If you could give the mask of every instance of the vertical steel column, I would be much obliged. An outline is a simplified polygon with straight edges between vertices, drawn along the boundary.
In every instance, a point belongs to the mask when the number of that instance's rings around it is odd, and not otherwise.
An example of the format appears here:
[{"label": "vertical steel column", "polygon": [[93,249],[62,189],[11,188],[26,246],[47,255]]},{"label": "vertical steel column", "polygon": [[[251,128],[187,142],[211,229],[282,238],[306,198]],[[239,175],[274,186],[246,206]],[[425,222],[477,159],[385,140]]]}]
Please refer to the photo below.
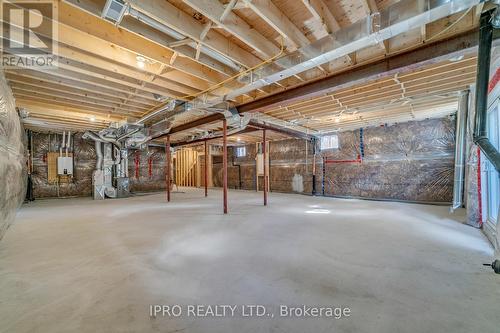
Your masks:
[{"label": "vertical steel column", "polygon": [[204,162],[204,177],[205,193],[205,197],[209,196],[208,195],[208,153],[207,144],[207,140],[205,140],[205,144],[204,149],[205,153]]},{"label": "vertical steel column", "polygon": [[266,153],[267,155],[266,146],[266,129],[263,129],[263,139],[262,146],[263,160],[263,164],[264,178],[263,176],[264,182],[263,188],[264,196],[264,206],[267,206],[267,189],[268,181],[267,176],[267,172]]},{"label": "vertical steel column", "polygon": [[170,137],[171,136],[167,135],[166,142],[166,184],[167,198],[167,202],[170,202],[170,194],[171,174],[171,154],[170,141]]},{"label": "vertical steel column", "polygon": [[227,161],[227,121],[225,118],[223,121],[223,206],[224,214],[227,214],[228,209],[227,204],[227,188],[228,184],[227,173],[227,166],[228,168]]}]

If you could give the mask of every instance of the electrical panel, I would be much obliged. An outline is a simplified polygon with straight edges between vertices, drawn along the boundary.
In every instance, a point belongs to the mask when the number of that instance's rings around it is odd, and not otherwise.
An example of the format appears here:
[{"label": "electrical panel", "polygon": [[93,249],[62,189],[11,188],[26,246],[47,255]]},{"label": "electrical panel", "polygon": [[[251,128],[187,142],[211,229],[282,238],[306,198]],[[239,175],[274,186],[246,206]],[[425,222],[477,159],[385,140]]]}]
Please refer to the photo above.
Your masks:
[{"label": "electrical panel", "polygon": [[71,157],[63,157],[59,156],[57,159],[57,171],[58,175],[72,175],[73,173],[73,158]]}]

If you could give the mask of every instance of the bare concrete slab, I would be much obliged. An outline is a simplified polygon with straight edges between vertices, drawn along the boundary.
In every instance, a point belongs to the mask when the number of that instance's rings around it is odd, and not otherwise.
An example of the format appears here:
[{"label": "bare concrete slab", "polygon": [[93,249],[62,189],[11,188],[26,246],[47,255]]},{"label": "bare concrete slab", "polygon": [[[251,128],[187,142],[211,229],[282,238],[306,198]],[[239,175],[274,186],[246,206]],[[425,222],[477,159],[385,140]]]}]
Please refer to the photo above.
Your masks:
[{"label": "bare concrete slab", "polygon": [[[261,193],[238,191],[230,191],[230,215],[222,215],[221,192],[213,189],[205,199],[201,190],[186,189],[184,193],[174,193],[172,203],[165,203],[163,193],[101,202],[86,199],[48,200],[25,205],[0,244],[0,332],[7,332],[368,332],[497,332],[500,313],[500,277],[480,264],[491,260],[492,248],[480,231],[457,222],[460,217],[448,214],[448,207],[310,197],[270,193],[270,206],[263,208]],[[266,317],[244,317],[240,315],[213,318],[187,317],[187,305],[265,305]],[[351,315],[343,318],[284,318],[279,315],[279,305],[349,307]],[[150,317],[150,305],[182,305],[184,313],[179,317]]]}]

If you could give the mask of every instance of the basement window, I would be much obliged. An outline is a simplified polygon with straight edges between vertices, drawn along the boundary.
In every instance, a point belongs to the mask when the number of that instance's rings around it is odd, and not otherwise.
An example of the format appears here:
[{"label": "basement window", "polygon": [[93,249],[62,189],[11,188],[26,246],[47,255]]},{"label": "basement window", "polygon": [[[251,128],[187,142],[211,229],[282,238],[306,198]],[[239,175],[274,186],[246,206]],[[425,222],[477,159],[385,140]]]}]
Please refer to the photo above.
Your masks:
[{"label": "basement window", "polygon": [[338,135],[334,134],[336,135],[328,135],[321,137],[320,142],[320,150],[334,149],[338,149],[339,148]]},{"label": "basement window", "polygon": [[246,147],[244,146],[240,147],[237,147],[236,150],[236,157],[242,157],[246,156]]}]

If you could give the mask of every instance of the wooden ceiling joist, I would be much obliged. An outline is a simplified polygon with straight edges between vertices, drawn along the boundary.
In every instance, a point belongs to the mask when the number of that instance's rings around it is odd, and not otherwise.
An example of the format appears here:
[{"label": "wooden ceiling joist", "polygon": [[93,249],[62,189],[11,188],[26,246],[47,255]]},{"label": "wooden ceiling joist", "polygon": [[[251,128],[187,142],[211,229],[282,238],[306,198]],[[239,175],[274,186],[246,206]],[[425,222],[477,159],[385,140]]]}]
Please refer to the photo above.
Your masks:
[{"label": "wooden ceiling joist", "polygon": [[[76,88],[109,96],[110,97],[117,97],[124,100],[128,99],[130,93],[110,89],[104,86],[97,86],[90,82],[86,82],[76,79],[71,79],[67,76],[57,75],[53,72],[46,72],[30,70],[9,70],[5,73],[17,75],[19,77],[27,77],[33,79],[39,79],[44,81]],[[154,98],[144,98],[146,97],[136,95],[133,101],[148,105],[154,105],[155,101]]]},{"label": "wooden ceiling joist", "polygon": [[[222,28],[255,50],[262,59],[267,59],[279,53],[280,49],[273,43],[260,34],[259,32],[230,10],[229,12],[225,13],[225,8],[220,2],[207,0],[185,0],[183,1],[208,18]],[[225,20],[220,20],[222,16]],[[132,1],[137,2],[137,0]]]},{"label": "wooden ceiling joist", "polygon": [[120,109],[131,113],[136,112],[146,112],[150,109],[144,109],[134,108],[124,105],[120,104],[124,102],[113,103],[109,101],[100,100],[91,98],[87,96],[81,96],[69,93],[64,93],[56,91],[42,87],[31,86],[26,84],[20,83],[11,82],[11,87],[15,96],[18,92],[25,95],[33,94],[33,96],[51,97],[55,97],[63,99],[77,102],[90,104],[96,107],[108,108],[115,109]]},{"label": "wooden ceiling joist", "polygon": [[[88,97],[92,99],[106,102],[119,103],[117,104],[123,103],[125,99],[114,96],[112,97],[107,95],[62,84],[55,83],[37,78],[32,78],[27,76],[17,75],[18,71],[11,73],[6,73],[6,78],[11,85],[19,85],[19,84],[33,87],[35,89],[42,87],[44,89],[53,91],[55,94],[60,93],[63,95],[76,95],[84,98]],[[152,104],[141,103],[136,101],[128,101],[125,108],[129,107],[133,110],[150,110],[154,105]]]},{"label": "wooden ceiling joist", "polygon": [[[102,115],[111,119],[137,118],[155,110],[168,98],[187,100],[204,92],[203,97],[223,96],[234,89],[246,84],[243,78],[217,85],[242,70],[255,66],[280,52],[281,36],[285,41],[283,54],[288,54],[384,8],[394,2],[371,0],[357,0],[348,2],[343,0],[152,0],[148,1],[126,0],[132,9],[115,25],[101,17],[106,0],[57,0],[59,17],[57,23],[59,68],[52,70],[40,69],[6,70],[6,76],[18,102],[36,109],[30,115],[59,127],[66,121],[73,126],[82,126],[90,119],[88,114]],[[376,116],[397,119],[427,114],[423,107],[432,107],[435,112],[447,112],[455,101],[449,95],[467,87],[474,80],[476,59],[466,57],[475,51],[477,18],[482,9],[478,7],[432,23],[420,30],[422,39],[417,30],[392,38],[391,42],[367,48],[238,97],[234,99],[239,112],[265,112],[262,116],[275,121],[294,121],[323,131],[340,126],[334,116],[341,114],[346,120],[340,122],[343,127],[376,122]],[[191,112],[176,120],[173,131],[178,133],[193,127],[204,128],[204,121],[217,121],[222,118],[217,114],[202,118],[203,112]],[[51,37],[48,29],[41,27],[37,33],[47,42]],[[61,117],[42,114],[51,107],[56,108]],[[93,127],[106,125],[105,119],[88,124]],[[64,112],[77,112],[79,117],[65,117]],[[365,113],[359,120],[352,114]]]},{"label": "wooden ceiling joist", "polygon": [[[166,1],[160,0],[143,1],[131,0],[129,2],[132,7],[144,13],[153,18],[157,21],[173,29],[190,38],[196,42],[206,46],[243,66],[250,67],[254,66],[261,61],[253,55],[236,44],[228,40],[221,34],[212,29],[204,34],[204,25],[189,15],[180,10],[173,5]],[[200,38],[205,34],[205,38]]]}]

